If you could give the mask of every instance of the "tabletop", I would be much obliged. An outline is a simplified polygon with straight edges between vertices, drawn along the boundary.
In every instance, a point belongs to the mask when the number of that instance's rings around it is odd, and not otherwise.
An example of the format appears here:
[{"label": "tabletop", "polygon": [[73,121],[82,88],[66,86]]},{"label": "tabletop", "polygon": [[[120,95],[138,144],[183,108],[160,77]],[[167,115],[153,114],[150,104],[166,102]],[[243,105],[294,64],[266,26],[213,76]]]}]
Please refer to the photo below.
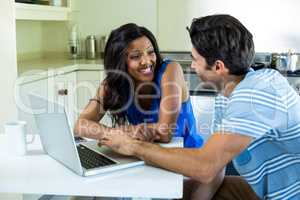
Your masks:
[{"label": "tabletop", "polygon": [[[8,146],[6,135],[0,135],[0,193],[46,194],[83,196],[129,197],[138,198],[181,198],[183,190],[183,176],[166,170],[150,166],[144,165],[90,177],[81,177],[71,171],[43,152],[38,136],[33,144],[28,145],[27,155],[23,156],[15,156],[8,152],[14,146]],[[167,147],[183,147],[182,138],[174,138],[170,144],[167,144]]]}]

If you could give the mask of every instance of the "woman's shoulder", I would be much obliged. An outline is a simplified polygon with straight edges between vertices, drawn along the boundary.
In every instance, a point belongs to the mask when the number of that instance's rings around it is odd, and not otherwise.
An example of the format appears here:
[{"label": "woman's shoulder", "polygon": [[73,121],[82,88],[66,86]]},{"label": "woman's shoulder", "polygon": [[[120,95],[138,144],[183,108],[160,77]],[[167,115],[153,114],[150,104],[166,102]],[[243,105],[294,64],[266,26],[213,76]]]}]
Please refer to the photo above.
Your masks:
[{"label": "woman's shoulder", "polygon": [[173,70],[171,71],[178,69],[176,70],[181,69],[181,66],[177,61],[169,59],[164,59],[162,62],[160,71],[163,75],[166,71]]},{"label": "woman's shoulder", "polygon": [[186,101],[188,98],[189,97],[188,90],[186,83],[185,83],[183,70],[181,66],[178,62],[174,61],[170,61],[166,66],[166,68],[163,74],[161,79],[161,83],[162,85],[166,84],[168,85],[172,85],[176,84],[178,86],[182,89],[182,102]]},{"label": "woman's shoulder", "polygon": [[173,60],[168,60],[164,61],[165,63],[165,65],[164,74],[175,75],[178,73],[180,74],[183,73],[181,65],[177,62]]},{"label": "woman's shoulder", "polygon": [[162,61],[162,65],[177,64],[175,63],[180,64],[175,60],[173,60],[168,58],[164,58]]}]

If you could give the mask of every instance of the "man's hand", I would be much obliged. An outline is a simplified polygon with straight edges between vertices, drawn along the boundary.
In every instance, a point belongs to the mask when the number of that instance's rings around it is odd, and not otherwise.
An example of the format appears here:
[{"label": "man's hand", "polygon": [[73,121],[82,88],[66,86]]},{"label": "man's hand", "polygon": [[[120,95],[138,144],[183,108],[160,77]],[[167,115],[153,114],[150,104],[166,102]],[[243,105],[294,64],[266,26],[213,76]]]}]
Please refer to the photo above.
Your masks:
[{"label": "man's hand", "polygon": [[124,155],[128,155],[130,156],[134,155],[134,143],[135,145],[138,141],[135,139],[134,139],[127,134],[121,131],[116,130],[108,133],[100,140],[100,144],[103,145],[104,145],[109,147],[116,152]]}]

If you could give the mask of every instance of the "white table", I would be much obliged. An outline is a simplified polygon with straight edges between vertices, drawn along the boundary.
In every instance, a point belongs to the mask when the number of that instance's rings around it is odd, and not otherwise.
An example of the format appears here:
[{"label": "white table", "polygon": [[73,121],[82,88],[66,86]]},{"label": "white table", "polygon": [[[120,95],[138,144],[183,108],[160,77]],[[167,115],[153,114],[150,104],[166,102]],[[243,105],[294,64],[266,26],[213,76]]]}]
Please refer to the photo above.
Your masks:
[{"label": "white table", "polygon": [[[25,156],[17,157],[9,154],[9,149],[14,147],[7,147],[7,139],[5,135],[0,135],[0,193],[13,193],[36,194],[73,195],[71,196],[95,196],[118,197],[149,198],[181,198],[183,187],[183,176],[169,171],[149,166],[141,166],[95,176],[91,177],[82,177],[77,175],[44,153],[40,144],[39,139],[36,139],[34,144],[28,145],[28,154]],[[182,140],[176,137],[171,145],[182,146]]]}]

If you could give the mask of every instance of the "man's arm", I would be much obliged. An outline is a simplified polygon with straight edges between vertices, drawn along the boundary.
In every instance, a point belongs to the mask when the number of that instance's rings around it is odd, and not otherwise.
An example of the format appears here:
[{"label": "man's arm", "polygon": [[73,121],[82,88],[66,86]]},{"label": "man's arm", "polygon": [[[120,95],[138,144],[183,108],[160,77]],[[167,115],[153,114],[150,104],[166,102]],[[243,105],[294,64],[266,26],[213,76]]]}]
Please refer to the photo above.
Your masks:
[{"label": "man's arm", "polygon": [[251,143],[252,139],[251,137],[229,133],[226,134],[214,133],[202,149],[173,148],[164,148],[157,145],[145,142],[134,140],[124,135],[120,136],[110,135],[100,142],[110,147],[121,154],[132,155],[138,157],[146,162],[184,175],[190,177],[203,183],[210,183],[221,170],[236,156],[240,153]]}]

